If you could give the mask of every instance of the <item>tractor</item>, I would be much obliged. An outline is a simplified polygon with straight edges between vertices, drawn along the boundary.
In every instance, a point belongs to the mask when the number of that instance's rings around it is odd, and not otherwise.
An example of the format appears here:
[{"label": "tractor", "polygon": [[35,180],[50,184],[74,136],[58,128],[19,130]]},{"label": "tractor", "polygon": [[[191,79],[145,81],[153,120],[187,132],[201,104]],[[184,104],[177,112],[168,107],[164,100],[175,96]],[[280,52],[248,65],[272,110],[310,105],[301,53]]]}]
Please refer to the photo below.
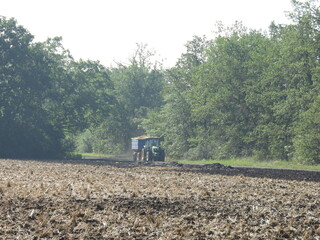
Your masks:
[{"label": "tractor", "polygon": [[165,161],[165,152],[160,143],[164,141],[164,137],[139,136],[141,137],[138,137],[132,138],[132,142],[133,158],[134,161],[141,161],[145,162],[158,161]]}]

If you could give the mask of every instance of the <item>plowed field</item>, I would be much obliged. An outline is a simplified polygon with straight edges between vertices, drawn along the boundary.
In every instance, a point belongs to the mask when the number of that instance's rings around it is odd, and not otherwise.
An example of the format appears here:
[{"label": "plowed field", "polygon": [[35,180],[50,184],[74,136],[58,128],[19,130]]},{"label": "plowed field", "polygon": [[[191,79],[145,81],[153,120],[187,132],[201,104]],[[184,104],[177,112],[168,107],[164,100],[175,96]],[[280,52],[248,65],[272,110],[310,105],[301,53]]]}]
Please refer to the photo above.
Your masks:
[{"label": "plowed field", "polygon": [[0,239],[320,239],[320,190],[319,172],[307,172],[280,170],[271,170],[237,169],[220,165],[208,165],[200,167],[175,164],[149,165],[133,163],[102,160],[64,161],[42,161],[0,160]]}]

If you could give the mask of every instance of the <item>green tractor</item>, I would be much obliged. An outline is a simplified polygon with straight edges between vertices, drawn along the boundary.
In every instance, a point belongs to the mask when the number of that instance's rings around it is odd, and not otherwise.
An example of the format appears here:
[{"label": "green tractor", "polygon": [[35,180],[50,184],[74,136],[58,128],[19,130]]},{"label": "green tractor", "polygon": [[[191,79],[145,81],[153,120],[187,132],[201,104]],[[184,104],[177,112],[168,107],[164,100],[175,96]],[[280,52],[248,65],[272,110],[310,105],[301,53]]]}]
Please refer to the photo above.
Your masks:
[{"label": "green tractor", "polygon": [[164,139],[165,138],[161,137],[139,136],[141,137],[132,138],[132,142],[133,158],[134,161],[142,161],[146,162],[157,161],[165,161],[165,152],[160,143],[164,141]]}]

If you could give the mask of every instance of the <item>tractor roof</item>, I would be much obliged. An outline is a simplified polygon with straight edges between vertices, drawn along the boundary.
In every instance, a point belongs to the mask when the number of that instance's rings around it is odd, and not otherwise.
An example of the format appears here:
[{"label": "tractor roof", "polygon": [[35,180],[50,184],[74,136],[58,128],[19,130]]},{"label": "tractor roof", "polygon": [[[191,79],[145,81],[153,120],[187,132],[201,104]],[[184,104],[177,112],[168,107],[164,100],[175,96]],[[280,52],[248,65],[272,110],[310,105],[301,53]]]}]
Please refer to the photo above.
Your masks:
[{"label": "tractor roof", "polygon": [[137,136],[139,137],[135,137],[131,139],[142,139],[146,140],[147,139],[158,139],[162,137],[145,136]]}]

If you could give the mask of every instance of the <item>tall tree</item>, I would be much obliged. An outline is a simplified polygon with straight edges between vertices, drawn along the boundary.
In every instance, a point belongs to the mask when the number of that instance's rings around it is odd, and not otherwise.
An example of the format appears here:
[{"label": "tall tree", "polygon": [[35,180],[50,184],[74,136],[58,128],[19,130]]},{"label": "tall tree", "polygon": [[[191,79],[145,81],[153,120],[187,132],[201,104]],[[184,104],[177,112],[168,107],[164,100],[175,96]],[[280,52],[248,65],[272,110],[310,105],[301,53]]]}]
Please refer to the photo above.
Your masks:
[{"label": "tall tree", "polygon": [[32,43],[33,36],[13,19],[0,18],[0,58],[0,101],[1,105],[0,126],[0,155],[3,157],[41,157],[45,156],[50,157],[60,155],[63,151],[60,141],[63,136],[61,130],[50,122],[49,115],[43,108],[45,95],[47,91],[47,84],[50,79],[48,66],[45,62],[45,52],[38,52]]},{"label": "tall tree", "polygon": [[125,65],[119,64],[117,68],[112,69],[111,78],[115,86],[115,95],[122,109],[123,118],[126,123],[127,129],[128,137],[135,137],[133,136],[144,134],[144,130],[141,126],[143,118],[146,118],[148,110],[158,108],[162,105],[163,101],[162,93],[164,82],[161,66],[157,61],[151,61],[154,56],[154,52],[148,50],[146,45],[139,45],[134,55],[130,60],[129,65]]}]

